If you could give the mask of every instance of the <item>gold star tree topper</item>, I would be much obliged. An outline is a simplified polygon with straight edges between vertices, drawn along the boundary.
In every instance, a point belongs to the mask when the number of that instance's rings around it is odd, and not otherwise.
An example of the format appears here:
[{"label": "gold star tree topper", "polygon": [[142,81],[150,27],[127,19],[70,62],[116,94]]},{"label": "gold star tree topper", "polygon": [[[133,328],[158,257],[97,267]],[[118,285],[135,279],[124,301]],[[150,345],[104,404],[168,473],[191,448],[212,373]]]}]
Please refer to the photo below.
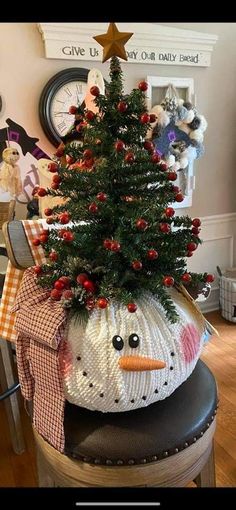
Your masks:
[{"label": "gold star tree topper", "polygon": [[126,44],[128,40],[132,37],[133,33],[123,32],[119,32],[117,28],[115,23],[110,23],[108,29],[107,33],[92,37],[103,47],[103,58],[102,62],[104,62],[113,56],[119,57],[127,61],[127,57],[124,45]]}]

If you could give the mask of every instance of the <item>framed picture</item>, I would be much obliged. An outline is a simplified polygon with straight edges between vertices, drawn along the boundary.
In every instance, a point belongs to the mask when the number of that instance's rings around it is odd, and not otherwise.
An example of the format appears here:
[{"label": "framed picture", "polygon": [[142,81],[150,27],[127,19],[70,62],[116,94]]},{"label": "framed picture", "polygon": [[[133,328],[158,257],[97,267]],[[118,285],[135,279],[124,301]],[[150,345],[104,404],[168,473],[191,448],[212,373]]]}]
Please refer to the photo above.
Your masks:
[{"label": "framed picture", "polygon": [[[146,80],[148,84],[147,97],[147,107],[150,112],[154,106],[161,104],[166,95],[171,84],[177,92],[179,99],[181,99],[185,102],[189,102],[196,106],[196,98],[194,92],[194,80],[191,78],[163,77],[151,76],[147,76]],[[178,171],[178,179],[174,182],[181,190],[184,196],[184,201],[180,203],[175,202],[174,206],[176,209],[179,208],[191,207],[192,203],[192,196],[195,185],[194,166],[192,161],[190,161],[187,167]]]}]

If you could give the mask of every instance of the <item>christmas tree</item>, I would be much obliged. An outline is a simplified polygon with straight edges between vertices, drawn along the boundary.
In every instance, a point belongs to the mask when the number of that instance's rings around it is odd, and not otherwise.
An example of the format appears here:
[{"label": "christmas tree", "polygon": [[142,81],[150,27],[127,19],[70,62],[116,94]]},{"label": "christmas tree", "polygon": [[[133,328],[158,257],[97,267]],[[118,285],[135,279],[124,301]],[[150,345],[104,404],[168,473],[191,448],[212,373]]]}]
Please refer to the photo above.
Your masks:
[{"label": "christmas tree", "polygon": [[[99,110],[97,114],[79,105],[70,107],[70,113],[75,115],[74,124],[57,150],[54,161],[49,166],[49,171],[53,173],[51,189],[38,189],[38,196],[50,195],[64,198],[64,204],[45,210],[48,224],[55,224],[55,228],[43,232],[39,239],[34,240],[35,245],[42,244],[48,259],[48,263],[34,268],[40,285],[50,289],[52,299],[61,301],[62,305],[81,316],[97,307],[106,308],[113,299],[123,302],[131,313],[137,310],[136,300],[145,292],[149,291],[158,298],[172,323],[179,319],[168,291],[169,287],[213,281],[213,275],[191,273],[187,271],[187,257],[191,257],[200,243],[199,235],[200,219],[187,216],[176,216],[172,203],[182,201],[184,197],[178,187],[173,184],[177,177],[155,151],[153,143],[145,137],[156,117],[148,114],[145,95],[148,85],[144,80],[126,96],[123,91],[123,77],[120,64],[116,46],[116,55],[110,50],[113,55],[110,62],[110,81],[106,85],[106,92],[103,96],[96,85],[90,91]],[[107,51],[107,59],[111,56]]]}]

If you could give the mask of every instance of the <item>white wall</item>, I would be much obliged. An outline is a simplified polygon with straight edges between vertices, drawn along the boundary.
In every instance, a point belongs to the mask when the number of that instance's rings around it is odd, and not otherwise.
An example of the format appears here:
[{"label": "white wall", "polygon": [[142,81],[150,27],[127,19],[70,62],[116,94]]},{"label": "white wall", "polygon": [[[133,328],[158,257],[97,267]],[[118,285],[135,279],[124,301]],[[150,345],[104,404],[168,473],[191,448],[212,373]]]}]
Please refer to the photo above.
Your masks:
[{"label": "white wall", "polygon": [[[194,77],[197,107],[207,118],[209,125],[205,138],[205,156],[195,163],[197,169],[196,186],[193,196],[193,205],[191,209],[181,210],[193,217],[197,216],[204,217],[206,222],[208,216],[219,215],[217,220],[220,229],[221,217],[225,226],[229,222],[226,228],[227,235],[235,234],[235,226],[232,217],[226,215],[236,211],[235,191],[236,151],[235,95],[236,85],[236,60],[235,56],[236,38],[236,23],[170,23],[165,25],[217,34],[219,39],[214,48],[211,67],[207,68],[179,67],[162,65],[122,64],[125,82],[125,92],[129,92],[142,79],[149,75]],[[1,70],[0,93],[3,97],[4,107],[0,119],[0,128],[5,126],[5,120],[8,116],[24,127],[30,136],[37,136],[40,140],[39,144],[45,152],[52,154],[55,149],[47,140],[40,125],[38,113],[38,103],[42,89],[51,76],[63,69],[71,67],[80,67],[91,68],[95,64],[86,61],[48,60],[44,57],[43,41],[35,23],[0,23],[0,62]],[[222,250],[222,241],[216,239],[211,245],[211,250],[201,247],[194,259],[200,270],[204,270],[207,256],[207,270],[214,271],[219,252],[219,265],[228,264]],[[103,72],[104,78],[108,78],[109,64],[95,63],[97,67]],[[225,241],[225,249],[228,253],[228,241]],[[213,229],[213,222],[207,228]],[[212,258],[210,254],[214,252],[216,256]],[[213,236],[217,237],[214,229]]]}]

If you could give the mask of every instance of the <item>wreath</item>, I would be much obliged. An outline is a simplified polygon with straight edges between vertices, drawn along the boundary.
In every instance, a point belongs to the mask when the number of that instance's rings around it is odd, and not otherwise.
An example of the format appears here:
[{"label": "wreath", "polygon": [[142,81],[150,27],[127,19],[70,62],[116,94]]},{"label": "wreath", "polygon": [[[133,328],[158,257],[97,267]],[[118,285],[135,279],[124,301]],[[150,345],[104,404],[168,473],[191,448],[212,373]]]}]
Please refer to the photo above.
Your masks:
[{"label": "wreath", "polygon": [[155,115],[155,121],[152,125],[152,128],[148,134],[148,138],[151,138],[155,146],[155,150],[166,162],[173,171],[177,171],[184,170],[188,166],[190,162],[202,156],[204,152],[203,139],[204,141],[204,133],[207,128],[207,122],[204,116],[200,114],[191,102],[180,99],[177,91],[173,85],[169,84],[166,95],[161,104],[156,105],[152,108],[150,113]]}]

